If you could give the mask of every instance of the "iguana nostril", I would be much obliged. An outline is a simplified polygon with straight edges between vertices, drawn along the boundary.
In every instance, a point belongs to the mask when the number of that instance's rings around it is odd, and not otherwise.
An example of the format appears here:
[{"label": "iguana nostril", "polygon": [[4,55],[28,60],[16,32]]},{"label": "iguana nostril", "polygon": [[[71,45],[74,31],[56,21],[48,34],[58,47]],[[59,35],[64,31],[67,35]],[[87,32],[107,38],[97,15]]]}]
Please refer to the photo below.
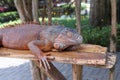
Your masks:
[{"label": "iguana nostril", "polygon": [[54,48],[59,49],[59,43],[54,43]]}]

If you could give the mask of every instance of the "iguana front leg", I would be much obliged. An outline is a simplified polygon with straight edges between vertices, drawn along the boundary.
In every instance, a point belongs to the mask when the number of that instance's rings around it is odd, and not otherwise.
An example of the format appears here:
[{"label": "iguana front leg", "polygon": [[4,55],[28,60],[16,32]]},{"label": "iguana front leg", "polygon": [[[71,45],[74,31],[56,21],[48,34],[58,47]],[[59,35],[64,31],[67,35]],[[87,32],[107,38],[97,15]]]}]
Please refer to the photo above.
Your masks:
[{"label": "iguana front leg", "polygon": [[[29,47],[30,51],[32,51],[32,52],[39,60],[41,66],[43,62],[43,64],[46,70],[50,69],[50,66],[46,58],[48,57],[42,52],[42,50],[46,50],[46,51],[50,49],[50,46],[46,46],[49,45],[51,44],[47,41],[49,40],[36,40],[32,41],[28,43],[28,49]],[[48,45],[46,45],[46,44],[47,44]]]}]

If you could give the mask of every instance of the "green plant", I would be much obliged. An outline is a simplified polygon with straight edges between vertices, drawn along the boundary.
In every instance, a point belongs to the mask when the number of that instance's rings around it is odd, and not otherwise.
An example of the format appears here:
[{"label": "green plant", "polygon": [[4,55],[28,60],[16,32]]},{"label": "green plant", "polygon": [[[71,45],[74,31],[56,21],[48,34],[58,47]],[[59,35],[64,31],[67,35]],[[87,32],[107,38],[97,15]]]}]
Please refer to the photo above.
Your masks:
[{"label": "green plant", "polygon": [[5,13],[0,13],[0,23],[9,22],[9,21],[13,21],[19,18],[18,13],[16,12],[3,12]]},{"label": "green plant", "polygon": [[[82,34],[82,35],[84,39],[84,43],[93,44],[95,44],[105,46],[109,46],[109,42],[110,30],[110,26],[106,26],[102,27],[102,29],[101,30],[92,26],[90,26],[89,22],[88,24],[89,20],[88,18],[83,19],[85,20],[81,20]],[[53,21],[53,23],[57,23],[57,22],[61,25],[63,25],[67,27],[74,28],[76,28],[76,19],[74,18],[70,19],[72,18],[68,19],[54,18]]]},{"label": "green plant", "polygon": [[81,3],[81,8],[82,10],[87,9],[87,4],[85,3]]},{"label": "green plant", "polygon": [[110,31],[110,27],[108,26],[104,27],[101,29],[101,30],[97,28],[90,27],[84,28],[83,32],[82,33],[82,34],[84,38],[84,43],[95,44],[101,45],[104,46],[109,46],[109,39]]},{"label": "green plant", "polygon": [[19,18],[18,20],[6,22],[7,23],[3,23],[1,24],[0,22],[0,28],[3,28],[9,25],[11,25],[20,24],[21,22],[21,20]]},{"label": "green plant", "polygon": [[73,19],[69,18],[71,19],[66,19],[54,18],[53,20],[53,24],[59,23],[59,24],[67,27],[74,28],[76,27],[76,21],[73,17]]}]

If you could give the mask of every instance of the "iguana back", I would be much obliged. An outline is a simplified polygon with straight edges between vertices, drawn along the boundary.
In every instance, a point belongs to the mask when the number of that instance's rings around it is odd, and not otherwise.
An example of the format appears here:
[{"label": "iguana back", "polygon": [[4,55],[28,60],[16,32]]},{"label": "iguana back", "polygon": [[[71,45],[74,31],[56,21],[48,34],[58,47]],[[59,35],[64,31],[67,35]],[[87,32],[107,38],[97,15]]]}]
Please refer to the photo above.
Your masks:
[{"label": "iguana back", "polygon": [[[55,37],[53,36],[55,35],[57,36],[58,35],[60,30],[56,28],[59,28],[56,26],[50,27],[52,26],[48,26],[33,24],[23,24],[25,25],[21,25],[9,28],[1,29],[0,31],[0,35],[2,39],[2,44],[4,47],[16,49],[28,49],[27,45],[30,41],[40,39],[40,38],[43,39],[45,37],[51,40],[54,38],[50,37],[51,36]],[[43,34],[40,34],[41,33]]]}]

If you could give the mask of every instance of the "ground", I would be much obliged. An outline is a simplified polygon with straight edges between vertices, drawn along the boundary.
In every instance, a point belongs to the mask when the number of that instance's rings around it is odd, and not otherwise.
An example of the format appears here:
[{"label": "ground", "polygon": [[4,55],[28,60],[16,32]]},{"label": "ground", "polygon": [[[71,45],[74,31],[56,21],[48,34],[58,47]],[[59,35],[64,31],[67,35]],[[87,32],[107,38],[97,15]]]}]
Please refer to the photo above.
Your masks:
[{"label": "ground", "polygon": [[0,80],[32,80],[31,75],[30,69],[29,60],[15,59],[11,58],[13,59],[9,58],[0,58]]},{"label": "ground", "polygon": [[[6,58],[0,58],[0,80],[32,80],[30,68],[30,64],[29,60],[14,59]],[[92,67],[84,66],[83,71],[83,80],[109,80],[109,69],[105,69],[97,68]],[[71,67],[73,67],[69,64],[66,64],[54,63],[55,67],[56,65],[58,69],[64,74],[67,79],[68,80],[72,80],[72,71]],[[120,72],[120,53],[116,53],[118,54],[118,58],[116,63],[115,76],[115,80],[119,80],[120,78],[120,74],[119,76]]]}]

